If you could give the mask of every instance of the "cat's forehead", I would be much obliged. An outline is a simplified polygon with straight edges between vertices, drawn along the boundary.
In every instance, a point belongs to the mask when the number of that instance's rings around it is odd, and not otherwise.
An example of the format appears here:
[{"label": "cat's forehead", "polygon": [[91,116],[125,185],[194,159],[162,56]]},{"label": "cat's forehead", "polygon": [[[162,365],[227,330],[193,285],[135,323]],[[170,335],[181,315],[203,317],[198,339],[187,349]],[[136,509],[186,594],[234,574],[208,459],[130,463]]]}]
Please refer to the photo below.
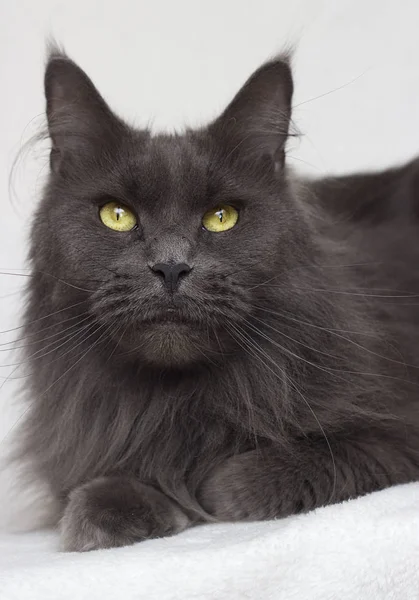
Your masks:
[{"label": "cat's forehead", "polygon": [[200,180],[207,174],[208,166],[208,158],[188,136],[180,136],[159,135],[150,138],[146,144],[139,148],[135,158],[135,162],[139,173],[147,175],[158,182],[164,179],[173,182],[181,182],[184,184],[191,182],[195,183]]},{"label": "cat's forehead", "polygon": [[209,179],[209,156],[191,139],[186,135],[158,135],[148,139],[146,143],[142,142],[130,154],[130,159],[127,165],[125,177],[129,180],[132,191],[141,199],[154,205],[168,202],[195,203],[206,198]]}]

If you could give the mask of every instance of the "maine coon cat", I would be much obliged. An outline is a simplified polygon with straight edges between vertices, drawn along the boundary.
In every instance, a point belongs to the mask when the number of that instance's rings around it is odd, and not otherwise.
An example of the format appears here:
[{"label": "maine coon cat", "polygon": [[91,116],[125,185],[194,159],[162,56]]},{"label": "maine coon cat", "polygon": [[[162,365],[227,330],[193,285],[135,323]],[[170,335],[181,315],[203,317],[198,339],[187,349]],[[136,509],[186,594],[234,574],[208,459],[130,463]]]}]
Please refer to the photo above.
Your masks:
[{"label": "maine coon cat", "polygon": [[54,50],[49,57],[45,78],[48,126],[51,143],[50,176],[32,226],[30,261],[32,270],[25,321],[26,356],[30,365],[29,400],[21,453],[35,476],[47,483],[58,504],[63,549],[80,551],[124,545],[152,537],[172,534],[202,522],[270,519],[301,512],[419,478],[418,350],[419,334],[419,162],[378,174],[300,182],[287,166],[285,146],[289,132],[293,86],[289,60],[281,57],[264,65],[252,75],[219,118],[206,127],[176,135],[155,135],[132,128],[113,113],[85,73],[65,55]]}]

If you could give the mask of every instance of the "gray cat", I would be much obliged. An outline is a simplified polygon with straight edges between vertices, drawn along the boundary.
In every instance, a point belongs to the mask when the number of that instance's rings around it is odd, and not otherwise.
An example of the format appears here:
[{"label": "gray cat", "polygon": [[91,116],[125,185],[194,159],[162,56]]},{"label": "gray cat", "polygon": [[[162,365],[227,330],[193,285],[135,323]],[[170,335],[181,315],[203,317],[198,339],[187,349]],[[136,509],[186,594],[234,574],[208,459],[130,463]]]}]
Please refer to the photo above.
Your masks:
[{"label": "gray cat", "polygon": [[121,546],[152,537],[172,534],[203,522],[269,519],[298,513],[419,478],[418,348],[419,336],[419,163],[376,174],[301,182],[287,169],[285,147],[289,131],[293,85],[288,58],[275,59],[256,70],[219,118],[204,128],[179,135],[151,135],[149,131],[133,129],[113,113],[84,72],[65,55],[53,49],[45,74],[48,128],[52,145],[49,180],[32,226],[30,260],[32,269],[25,320],[26,354],[31,370],[28,387],[30,402],[21,442],[21,455],[35,476],[47,483],[58,504],[63,548],[80,551]]}]

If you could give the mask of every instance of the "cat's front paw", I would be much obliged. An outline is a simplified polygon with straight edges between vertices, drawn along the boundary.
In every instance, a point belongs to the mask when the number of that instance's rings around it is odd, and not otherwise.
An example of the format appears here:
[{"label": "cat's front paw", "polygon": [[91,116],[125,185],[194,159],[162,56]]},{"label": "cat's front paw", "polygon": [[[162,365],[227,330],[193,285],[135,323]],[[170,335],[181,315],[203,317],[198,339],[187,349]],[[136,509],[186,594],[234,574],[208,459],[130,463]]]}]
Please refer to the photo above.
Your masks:
[{"label": "cat's front paw", "polygon": [[189,519],[174,502],[152,487],[140,483],[134,479],[114,476],[98,478],[73,490],[69,497],[69,501],[60,524],[62,549],[66,551],[85,551],[129,545],[142,540],[170,535],[181,531],[189,525]]},{"label": "cat's front paw", "polygon": [[213,470],[202,484],[197,495],[200,504],[207,512],[218,520],[223,521],[262,520],[275,517],[278,513],[278,492],[275,492],[275,475],[263,453],[256,451],[249,451],[239,455],[232,456]]}]

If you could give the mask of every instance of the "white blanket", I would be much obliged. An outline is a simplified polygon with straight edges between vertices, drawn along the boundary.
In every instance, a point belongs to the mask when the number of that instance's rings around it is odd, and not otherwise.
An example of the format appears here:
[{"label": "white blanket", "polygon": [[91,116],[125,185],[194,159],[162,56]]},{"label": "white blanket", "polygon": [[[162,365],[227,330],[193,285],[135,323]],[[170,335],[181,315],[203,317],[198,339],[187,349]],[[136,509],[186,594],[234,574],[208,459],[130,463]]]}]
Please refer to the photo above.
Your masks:
[{"label": "white blanket", "polygon": [[80,554],[65,554],[57,551],[58,536],[55,532],[0,536],[0,600],[187,600],[191,599],[318,600],[419,600],[419,482],[390,489],[342,504],[320,509],[310,514],[272,522],[199,527],[174,537],[149,541],[125,548]]}]

